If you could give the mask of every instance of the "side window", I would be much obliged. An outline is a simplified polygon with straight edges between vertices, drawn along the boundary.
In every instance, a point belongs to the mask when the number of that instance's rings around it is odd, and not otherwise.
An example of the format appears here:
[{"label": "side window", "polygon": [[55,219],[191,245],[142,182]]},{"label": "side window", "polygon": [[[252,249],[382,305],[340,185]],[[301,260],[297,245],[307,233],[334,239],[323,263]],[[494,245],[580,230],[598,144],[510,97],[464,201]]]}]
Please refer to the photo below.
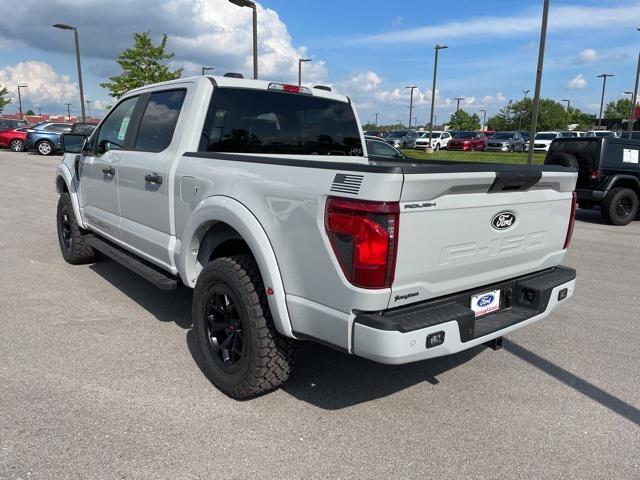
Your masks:
[{"label": "side window", "polygon": [[393,147],[389,145],[385,142],[377,141],[368,141],[367,145],[370,154],[381,156],[390,157],[396,157],[398,152]]},{"label": "side window", "polygon": [[102,154],[113,149],[120,149],[124,148],[126,135],[129,127],[129,123],[138,99],[138,97],[130,97],[118,104],[115,108],[103,122],[96,138],[96,154]]},{"label": "side window", "polygon": [[135,149],[152,152],[160,152],[166,149],[171,143],[176,126],[186,94],[186,89],[152,93],[144,113],[135,143]]}]

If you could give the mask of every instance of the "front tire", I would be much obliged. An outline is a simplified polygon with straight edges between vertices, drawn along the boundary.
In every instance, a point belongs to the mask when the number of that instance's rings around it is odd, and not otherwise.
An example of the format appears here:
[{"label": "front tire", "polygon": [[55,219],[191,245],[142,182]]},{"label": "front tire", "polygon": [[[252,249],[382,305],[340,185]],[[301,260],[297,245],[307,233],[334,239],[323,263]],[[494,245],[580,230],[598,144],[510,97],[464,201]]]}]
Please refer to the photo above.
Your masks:
[{"label": "front tire", "polygon": [[251,255],[239,255],[215,259],[204,268],[199,276],[194,290],[192,312],[197,342],[204,361],[203,369],[208,377],[221,391],[235,399],[251,397],[277,388],[289,378],[297,350],[297,342],[278,333],[272,320],[263,284],[257,264]]},{"label": "front tire", "polygon": [[12,150],[16,152],[21,152],[25,151],[25,144],[22,140],[16,139],[15,139],[10,142],[9,147]]},{"label": "front tire", "polygon": [[622,187],[618,187],[611,190],[604,199],[602,210],[602,217],[605,222],[618,226],[624,226],[630,223],[636,216],[638,212],[639,202],[638,195],[631,189]]},{"label": "front tire", "polygon": [[52,143],[48,141],[44,140],[39,142],[36,145],[36,150],[40,155],[47,156],[52,155],[54,151],[54,147]]},{"label": "front tire", "polygon": [[59,243],[62,255],[66,262],[76,265],[81,264],[90,263],[94,261],[96,255],[94,249],[87,244],[84,231],[80,227],[77,222],[74,213],[69,193],[66,192],[60,195],[57,208],[57,230]]}]

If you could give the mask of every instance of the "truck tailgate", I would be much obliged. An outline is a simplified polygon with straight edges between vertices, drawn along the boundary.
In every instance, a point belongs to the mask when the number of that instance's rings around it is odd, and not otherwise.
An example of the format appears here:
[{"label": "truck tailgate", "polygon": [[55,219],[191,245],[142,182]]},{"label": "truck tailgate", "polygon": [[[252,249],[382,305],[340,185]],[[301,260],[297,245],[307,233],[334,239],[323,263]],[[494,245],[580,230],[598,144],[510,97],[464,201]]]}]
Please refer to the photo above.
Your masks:
[{"label": "truck tailgate", "polygon": [[398,247],[395,275],[389,307],[412,303],[482,286],[557,265],[564,257],[564,245],[570,218],[576,173],[572,171],[519,166],[512,171],[502,169],[497,171],[484,170],[441,173],[406,173],[401,196]]}]

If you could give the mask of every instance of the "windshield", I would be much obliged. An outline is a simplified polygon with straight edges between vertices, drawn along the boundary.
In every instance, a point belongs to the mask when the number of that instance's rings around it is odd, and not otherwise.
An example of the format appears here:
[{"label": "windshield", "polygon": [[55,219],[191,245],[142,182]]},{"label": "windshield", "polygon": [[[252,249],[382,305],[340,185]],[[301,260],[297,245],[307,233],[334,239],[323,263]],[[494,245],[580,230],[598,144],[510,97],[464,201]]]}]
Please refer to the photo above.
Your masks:
[{"label": "windshield", "polygon": [[388,138],[401,138],[405,136],[409,132],[405,131],[393,131],[392,133],[391,131],[387,137]]},{"label": "windshield", "polygon": [[535,139],[538,140],[552,140],[558,137],[557,136],[555,133],[538,133],[540,134],[536,134]]},{"label": "windshield", "polygon": [[510,132],[500,132],[492,135],[491,139],[494,140],[508,140],[512,138],[514,134]]},{"label": "windshield", "polygon": [[595,136],[599,138],[607,137],[611,137],[615,136],[613,132],[603,131],[597,131],[596,133],[595,131]]},{"label": "windshield", "polygon": [[213,94],[201,136],[199,151],[274,154],[323,155],[363,155],[360,134],[353,110],[348,103],[314,96],[271,91],[227,88],[217,88]]},{"label": "windshield", "polygon": [[566,131],[561,133],[563,137],[572,138],[578,137],[578,133],[573,131]]},{"label": "windshield", "polygon": [[455,138],[464,139],[471,139],[475,138],[476,133],[474,132],[458,132],[455,134]]},{"label": "windshield", "polygon": [[[429,137],[429,133],[428,131],[426,132],[420,132],[419,138],[427,138]],[[432,138],[438,138],[441,134],[441,132],[432,131]]]}]

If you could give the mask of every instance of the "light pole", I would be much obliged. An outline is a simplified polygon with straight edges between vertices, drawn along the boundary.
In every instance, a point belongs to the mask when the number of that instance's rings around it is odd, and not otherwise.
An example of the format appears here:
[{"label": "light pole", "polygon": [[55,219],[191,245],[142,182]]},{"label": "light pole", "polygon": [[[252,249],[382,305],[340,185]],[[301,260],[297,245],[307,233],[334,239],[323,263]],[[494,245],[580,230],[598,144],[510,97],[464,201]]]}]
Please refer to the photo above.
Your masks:
[{"label": "light pole", "polygon": [[569,130],[569,113],[570,109],[571,101],[570,99],[563,99],[560,101],[567,102],[566,112],[566,116],[565,123],[566,130]]},{"label": "light pole", "polygon": [[483,112],[483,116],[482,131],[485,131],[486,127],[486,117],[487,111],[483,109],[480,109],[479,112]]},{"label": "light pole", "polygon": [[258,79],[258,54],[257,31],[257,7],[255,2],[251,0],[229,0],[229,2],[236,5],[240,7],[247,7],[253,9],[253,61],[254,79]]},{"label": "light pole", "polygon": [[38,110],[38,116],[40,117],[42,116],[41,111],[41,107],[39,106],[34,107]]},{"label": "light pole", "polygon": [[201,69],[201,75],[204,76],[206,71],[214,70],[216,68],[212,67],[208,67],[202,66]]},{"label": "light pole", "polygon": [[[522,111],[521,114],[519,116],[519,126],[518,130],[521,130],[522,128]],[[523,95],[523,99],[526,99],[529,92],[529,90],[522,90]],[[524,105],[523,106],[524,108]]]},{"label": "light pole", "polygon": [[26,85],[18,85],[17,87],[18,91],[19,103],[19,111],[20,119],[23,120],[22,100],[21,97],[21,88],[28,88],[28,86]]},{"label": "light pole", "polygon": [[306,62],[310,62],[313,60],[309,58],[299,58],[298,61],[298,83],[299,87],[301,85],[302,77],[302,63]]},{"label": "light pole", "polygon": [[378,124],[378,117],[379,113],[374,113],[375,117],[375,125],[377,128]]},{"label": "light pole", "polygon": [[413,124],[416,129],[417,127],[417,117],[412,117]]},{"label": "light pole", "polygon": [[408,86],[405,88],[410,89],[410,95],[409,116],[409,129],[411,129],[413,115],[412,110],[413,112],[413,91],[418,87],[416,86]]},{"label": "light pole", "polygon": [[432,152],[433,150],[431,146],[432,136],[433,131],[434,109],[436,90],[437,70],[439,50],[449,48],[445,45],[436,45],[435,47],[434,70],[432,88],[431,102],[430,113],[430,122],[429,141],[425,152]]},{"label": "light pole", "polygon": [[454,98],[457,102],[456,111],[456,114],[459,110],[461,100],[462,100],[466,97],[456,97]]},{"label": "light pole", "polygon": [[[547,26],[548,20],[549,0],[544,0],[539,49],[534,96],[533,101],[531,122],[530,131],[530,144],[533,145],[533,140],[534,140],[537,127],[537,122],[540,94],[541,84],[544,60]],[[533,157],[534,149],[529,147],[528,152],[528,158],[527,162],[530,166],[533,162]]]},{"label": "light pole", "polygon": [[[633,128],[635,121],[635,109],[637,101],[638,91],[638,86],[640,78],[640,54],[639,52],[638,59],[636,77],[635,81],[635,85],[632,98],[632,106],[631,111],[628,128],[628,138],[631,139],[632,135]],[[640,27],[635,30],[640,31]]]},{"label": "light pole", "polygon": [[603,105],[607,78],[615,76],[614,74],[605,74],[607,73],[599,75],[598,74],[597,78],[603,78],[603,82],[602,93],[601,97],[600,110],[598,122],[598,127],[600,127],[602,123]]},{"label": "light pole", "polygon": [[82,121],[85,121],[84,94],[83,91],[83,85],[81,65],[80,56],[79,41],[78,32],[77,28],[73,26],[65,24],[54,24],[53,27],[65,30],[72,30],[74,33],[75,46],[78,77],[79,90],[81,111]]},{"label": "light pole", "polygon": [[91,119],[91,105],[92,101],[90,100],[86,100],[86,102],[88,110],[88,118]]},{"label": "light pole", "polygon": [[71,121],[70,109],[71,103],[67,103],[66,105],[67,107],[68,117],[68,121]]}]

